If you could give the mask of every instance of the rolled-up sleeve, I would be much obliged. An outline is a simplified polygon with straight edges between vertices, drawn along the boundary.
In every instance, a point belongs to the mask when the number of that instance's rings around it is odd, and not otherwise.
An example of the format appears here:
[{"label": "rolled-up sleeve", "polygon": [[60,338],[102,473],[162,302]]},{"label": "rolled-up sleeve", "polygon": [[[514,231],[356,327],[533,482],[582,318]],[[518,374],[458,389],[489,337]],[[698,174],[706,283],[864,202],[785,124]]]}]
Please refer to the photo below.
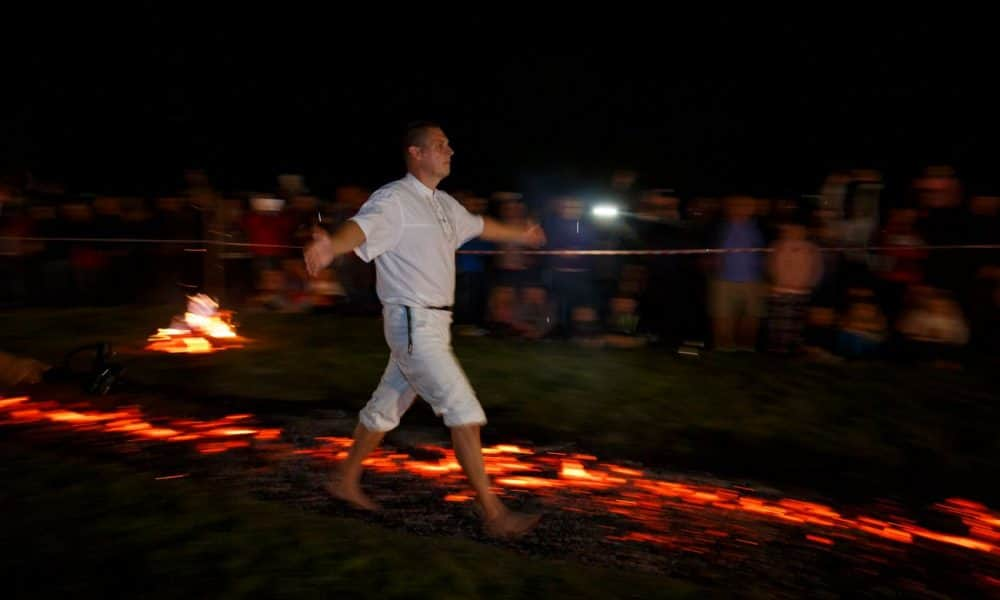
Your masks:
[{"label": "rolled-up sleeve", "polygon": [[381,190],[373,194],[350,220],[354,221],[362,230],[365,235],[365,242],[355,248],[355,252],[364,262],[369,262],[395,247],[401,239],[403,228],[403,218],[398,196],[391,191]]}]

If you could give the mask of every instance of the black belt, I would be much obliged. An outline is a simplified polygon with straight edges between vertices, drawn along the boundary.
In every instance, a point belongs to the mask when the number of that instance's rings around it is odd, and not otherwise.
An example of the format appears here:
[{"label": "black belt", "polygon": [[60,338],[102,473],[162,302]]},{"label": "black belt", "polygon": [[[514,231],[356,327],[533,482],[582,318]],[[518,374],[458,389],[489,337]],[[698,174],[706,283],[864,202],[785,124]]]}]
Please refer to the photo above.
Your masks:
[{"label": "black belt", "polygon": [[[408,345],[408,354],[412,354],[412,348],[413,344],[412,335],[412,328],[411,309],[412,307],[404,305],[407,321]],[[449,305],[447,306],[434,306],[418,307],[423,309],[453,312],[453,307]]]}]

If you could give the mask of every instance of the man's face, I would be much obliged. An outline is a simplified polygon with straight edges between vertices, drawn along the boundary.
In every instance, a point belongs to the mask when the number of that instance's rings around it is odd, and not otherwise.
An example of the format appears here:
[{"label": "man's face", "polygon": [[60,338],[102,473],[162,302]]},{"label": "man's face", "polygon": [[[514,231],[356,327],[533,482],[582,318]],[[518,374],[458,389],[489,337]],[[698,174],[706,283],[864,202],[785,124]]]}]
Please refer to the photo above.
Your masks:
[{"label": "man's face", "polygon": [[451,160],[454,152],[450,146],[449,141],[441,129],[435,128],[429,130],[425,133],[423,142],[420,146],[412,147],[411,152],[418,166],[434,176],[442,179],[450,174]]}]

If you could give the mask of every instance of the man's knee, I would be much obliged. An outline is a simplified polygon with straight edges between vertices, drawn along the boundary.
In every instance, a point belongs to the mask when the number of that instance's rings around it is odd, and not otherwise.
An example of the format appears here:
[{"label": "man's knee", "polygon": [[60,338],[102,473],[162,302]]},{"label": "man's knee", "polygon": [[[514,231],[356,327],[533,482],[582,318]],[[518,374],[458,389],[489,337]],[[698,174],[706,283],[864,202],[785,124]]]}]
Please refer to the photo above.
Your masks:
[{"label": "man's knee", "polygon": [[370,431],[384,433],[395,429],[399,424],[402,415],[396,414],[389,414],[382,411],[374,410],[370,410],[367,406],[359,412],[359,423]]},{"label": "man's knee", "polygon": [[468,402],[463,402],[458,406],[454,407],[450,407],[442,413],[444,424],[451,429],[466,427],[473,427],[477,428],[488,423],[484,412],[478,401],[474,399]]}]

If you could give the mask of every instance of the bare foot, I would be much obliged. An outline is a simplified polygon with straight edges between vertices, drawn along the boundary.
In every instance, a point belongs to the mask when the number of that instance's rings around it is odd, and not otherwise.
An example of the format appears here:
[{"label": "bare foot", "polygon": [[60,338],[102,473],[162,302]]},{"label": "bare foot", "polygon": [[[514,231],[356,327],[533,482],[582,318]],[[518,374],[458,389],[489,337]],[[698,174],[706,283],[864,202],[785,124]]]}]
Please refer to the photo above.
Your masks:
[{"label": "bare foot", "polygon": [[486,533],[492,537],[501,538],[514,538],[525,534],[535,527],[541,519],[541,515],[524,513],[507,510],[505,509],[500,515],[485,522],[485,527]]},{"label": "bare foot", "polygon": [[346,485],[338,480],[332,480],[324,483],[324,489],[332,496],[347,503],[354,508],[367,511],[378,511],[381,507],[367,496],[358,485]]}]

